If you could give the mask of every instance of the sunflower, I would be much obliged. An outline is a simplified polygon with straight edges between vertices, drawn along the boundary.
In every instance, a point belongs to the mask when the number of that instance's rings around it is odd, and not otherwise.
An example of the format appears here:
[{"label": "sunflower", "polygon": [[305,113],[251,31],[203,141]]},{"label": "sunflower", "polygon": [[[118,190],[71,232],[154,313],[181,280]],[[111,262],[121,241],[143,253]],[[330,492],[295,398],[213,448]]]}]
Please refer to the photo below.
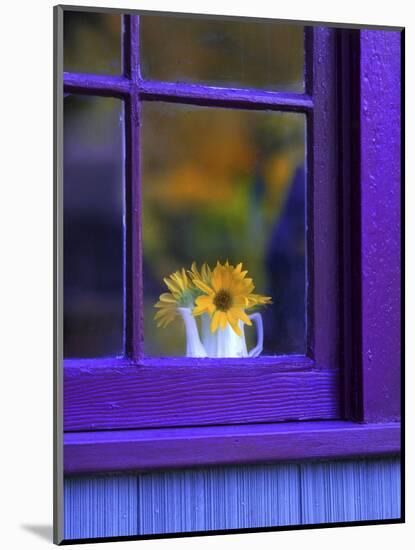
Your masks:
[{"label": "sunflower", "polygon": [[251,278],[246,277],[247,271],[242,269],[242,262],[235,267],[227,261],[225,264],[217,263],[210,276],[210,283],[201,273],[199,277],[195,272],[192,283],[204,293],[195,299],[196,306],[192,315],[197,316],[207,312],[211,317],[211,333],[216,332],[219,326],[223,331],[228,322],[235,333],[241,336],[241,330],[238,324],[240,320],[247,325],[252,324],[245,310],[256,305],[270,303],[271,298],[251,293],[255,288]]},{"label": "sunflower", "polygon": [[177,307],[194,307],[194,302],[195,296],[200,294],[199,290],[195,288],[186,272],[184,268],[173,273],[168,277],[164,278],[164,282],[170,292],[167,292],[160,295],[159,300],[154,307],[159,309],[154,317],[158,322],[157,327],[165,327],[175,319],[177,312]]}]

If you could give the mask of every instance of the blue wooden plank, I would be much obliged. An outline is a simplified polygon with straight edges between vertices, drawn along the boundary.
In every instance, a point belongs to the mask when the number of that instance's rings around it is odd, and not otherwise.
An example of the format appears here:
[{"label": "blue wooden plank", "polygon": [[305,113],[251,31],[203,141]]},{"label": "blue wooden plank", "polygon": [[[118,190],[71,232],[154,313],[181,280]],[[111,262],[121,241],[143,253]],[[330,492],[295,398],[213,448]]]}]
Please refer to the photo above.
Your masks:
[{"label": "blue wooden plank", "polygon": [[358,484],[358,494],[362,495],[358,502],[358,513],[362,519],[371,519],[375,518],[382,519],[395,518],[400,516],[400,504],[401,500],[400,489],[400,469],[392,459],[375,462],[361,462],[358,466],[358,475],[356,475],[356,481]]},{"label": "blue wooden plank", "polygon": [[400,514],[400,463],[398,458],[338,461],[220,467],[107,476],[71,477],[65,478],[65,539],[76,538],[218,530],[332,522],[398,518]]},{"label": "blue wooden plank", "polygon": [[194,470],[186,471],[172,471],[154,474],[143,474],[139,476],[138,492],[139,506],[139,534],[168,533],[199,530],[202,524],[204,530],[204,471]]},{"label": "blue wooden plank", "polygon": [[78,477],[65,479],[64,494],[64,535],[65,539],[132,535],[137,534],[138,530],[137,495],[137,475],[127,475],[117,476]]},{"label": "blue wooden plank", "polygon": [[281,464],[262,466],[237,466],[225,468],[211,468],[195,470],[142,474],[139,479],[140,534],[145,534],[244,528],[292,524],[299,523],[300,518],[299,489],[299,471],[296,465]]},{"label": "blue wooden plank", "polygon": [[[211,513],[206,529],[228,529],[271,526],[298,523],[300,519],[299,486],[299,471],[297,465],[287,464],[277,465],[238,466],[225,469],[212,469],[207,480],[209,486],[219,498],[208,498]],[[218,505],[223,508],[218,510]]]},{"label": "blue wooden plank", "polygon": [[400,514],[400,467],[398,459],[391,459],[326,462],[301,464],[301,485],[302,523],[316,523],[369,520],[398,518]]}]

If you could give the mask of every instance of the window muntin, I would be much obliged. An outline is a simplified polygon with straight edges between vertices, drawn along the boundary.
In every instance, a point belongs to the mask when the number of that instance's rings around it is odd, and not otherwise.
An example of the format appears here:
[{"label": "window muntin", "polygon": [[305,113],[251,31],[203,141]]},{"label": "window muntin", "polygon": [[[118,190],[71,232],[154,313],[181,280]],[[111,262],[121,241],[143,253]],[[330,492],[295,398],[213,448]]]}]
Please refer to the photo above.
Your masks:
[{"label": "window muntin", "polygon": [[140,35],[141,63],[141,73],[143,78],[166,81],[196,83],[227,87],[258,88],[281,91],[304,92],[304,27],[275,21],[223,20],[206,18],[176,17],[145,15],[141,17]]},{"label": "window muntin", "polygon": [[88,12],[66,11],[64,18],[64,70],[71,72],[106,74],[121,74],[121,16],[94,12]]},{"label": "window muntin", "polygon": [[123,197],[122,173],[123,169],[122,130],[120,122],[122,103],[117,99],[70,95],[64,99],[64,357],[100,357],[108,355],[119,355],[123,353]]},{"label": "window muntin", "polygon": [[[305,117],[301,114],[242,110],[183,105],[161,102],[144,102],[142,109],[142,196],[144,319],[144,351],[146,356],[179,356],[184,354],[185,339],[183,323],[178,319],[165,328],[156,328],[154,318],[154,304],[164,289],[163,277],[195,261],[200,265],[205,261],[214,266],[217,260],[235,265],[242,261],[256,285],[255,291],[272,297],[273,303],[261,311],[264,324],[264,355],[305,354],[306,277],[305,192],[305,168],[304,163]],[[254,347],[255,329],[245,328],[249,348]]]}]

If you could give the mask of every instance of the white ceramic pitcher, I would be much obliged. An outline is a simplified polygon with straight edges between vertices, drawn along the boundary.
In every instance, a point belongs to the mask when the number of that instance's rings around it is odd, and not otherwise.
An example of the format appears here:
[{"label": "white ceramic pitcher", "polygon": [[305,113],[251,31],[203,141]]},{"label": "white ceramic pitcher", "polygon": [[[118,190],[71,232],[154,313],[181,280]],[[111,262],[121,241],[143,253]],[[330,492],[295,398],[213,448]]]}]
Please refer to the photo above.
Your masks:
[{"label": "white ceramic pitcher", "polygon": [[244,329],[244,324],[239,320],[239,326],[241,330],[241,336],[237,335],[228,323],[224,330],[218,328],[216,332],[212,333],[210,329],[211,318],[207,313],[201,315],[201,330],[202,338],[200,338],[197,324],[190,308],[179,307],[178,311],[184,321],[186,336],[186,357],[232,358],[256,357],[263,351],[263,324],[261,315],[258,312],[248,316],[256,324],[257,338],[256,346],[248,352],[246,344]]}]

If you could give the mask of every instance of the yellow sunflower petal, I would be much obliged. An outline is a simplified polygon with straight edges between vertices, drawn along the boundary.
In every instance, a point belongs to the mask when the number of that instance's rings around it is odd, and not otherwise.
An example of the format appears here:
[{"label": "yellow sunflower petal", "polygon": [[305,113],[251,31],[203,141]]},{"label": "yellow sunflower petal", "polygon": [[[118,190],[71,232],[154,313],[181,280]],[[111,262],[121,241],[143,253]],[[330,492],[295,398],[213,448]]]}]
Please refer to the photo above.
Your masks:
[{"label": "yellow sunflower petal", "polygon": [[244,310],[240,309],[239,311],[238,309],[238,315],[241,320],[246,324],[250,326],[252,326],[252,323],[250,319],[247,315]]},{"label": "yellow sunflower petal", "polygon": [[154,319],[159,322],[156,325],[164,327],[174,320],[177,315],[177,311],[176,309],[185,292],[189,291],[192,287],[191,282],[186,274],[186,270],[182,268],[182,269],[171,274],[163,279],[169,291],[161,294],[158,301],[154,307],[158,309]]},{"label": "yellow sunflower petal", "polygon": [[154,316],[155,319],[159,319],[165,317],[171,317],[174,315],[170,315],[168,311],[166,310],[160,310],[156,312]]},{"label": "yellow sunflower petal", "polygon": [[207,263],[203,263],[199,272],[196,262],[193,262],[190,269],[189,274],[193,283],[196,280],[201,280],[204,284],[210,285],[211,274],[211,270]]},{"label": "yellow sunflower petal", "polygon": [[242,336],[242,332],[239,326],[238,319],[232,312],[232,310],[228,310],[227,315],[228,321],[234,331],[238,336]]},{"label": "yellow sunflower petal", "polygon": [[210,296],[200,296],[195,300],[196,306],[192,312],[194,316],[196,316],[201,315],[201,314],[206,312],[211,314],[214,313],[215,309],[216,309]]},{"label": "yellow sunflower petal", "polygon": [[164,282],[168,288],[172,293],[177,293],[179,290],[176,283],[172,280],[171,280],[166,277],[166,278],[163,279]]},{"label": "yellow sunflower petal", "polygon": [[210,287],[205,283],[199,279],[196,279],[193,281],[195,285],[195,287],[196,285],[199,289],[208,294],[210,294],[213,292],[211,287]]},{"label": "yellow sunflower petal", "polygon": [[215,310],[215,304],[214,306],[212,295],[207,296],[205,295],[204,295],[197,297],[195,302],[197,306],[204,307],[211,312],[211,311]]},{"label": "yellow sunflower petal", "polygon": [[202,280],[207,283],[210,282],[211,274],[211,270],[208,264],[204,263],[202,266],[201,270]]},{"label": "yellow sunflower petal", "polygon": [[225,289],[230,289],[234,280],[233,275],[231,269],[227,268],[229,269],[224,269],[222,272],[222,288]]},{"label": "yellow sunflower petal", "polygon": [[220,312],[219,325],[222,331],[223,330],[227,327],[226,326],[228,321],[227,315],[228,314],[224,312]]},{"label": "yellow sunflower petal", "polygon": [[252,307],[256,305],[265,305],[270,304],[272,303],[272,299],[271,297],[255,294],[250,294],[248,297],[248,307]]},{"label": "yellow sunflower petal", "polygon": [[193,310],[192,311],[192,315],[194,316],[198,316],[208,312],[205,306],[195,306]]},{"label": "yellow sunflower petal", "polygon": [[212,285],[213,289],[217,292],[218,291],[222,288],[222,271],[220,267],[216,266],[213,272],[212,277]]},{"label": "yellow sunflower petal", "polygon": [[212,317],[211,324],[210,328],[212,333],[216,332],[218,328],[221,316],[219,311],[216,311]]},{"label": "yellow sunflower petal", "polygon": [[174,304],[178,302],[176,300],[174,297],[171,293],[164,293],[160,295],[159,299],[161,302],[174,303]]},{"label": "yellow sunflower petal", "polygon": [[228,319],[231,324],[238,324],[239,318],[238,312],[240,311],[239,308],[233,307],[227,312]]}]

